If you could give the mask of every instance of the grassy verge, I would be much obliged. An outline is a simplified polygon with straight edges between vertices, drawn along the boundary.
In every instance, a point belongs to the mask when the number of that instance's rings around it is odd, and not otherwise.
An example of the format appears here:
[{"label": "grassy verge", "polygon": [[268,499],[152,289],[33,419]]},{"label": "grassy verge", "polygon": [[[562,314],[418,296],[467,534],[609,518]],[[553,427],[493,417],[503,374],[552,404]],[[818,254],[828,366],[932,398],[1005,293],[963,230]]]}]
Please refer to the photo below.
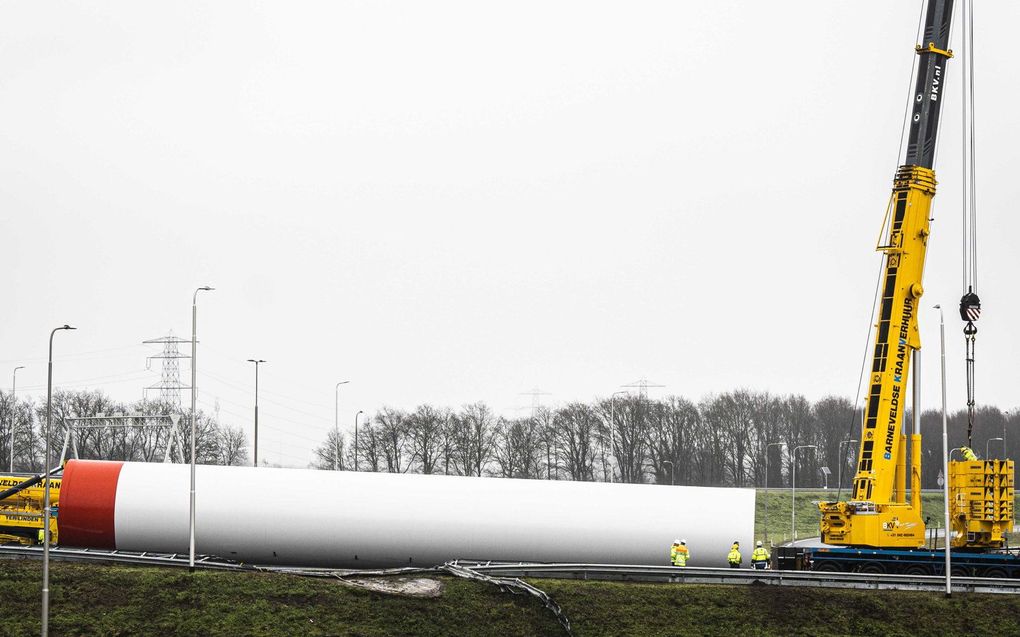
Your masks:
[{"label": "grassy verge", "polygon": [[571,616],[578,636],[595,635],[757,636],[761,637],[786,636],[874,635],[889,637],[924,635],[993,635],[1020,634],[1020,602],[1010,596],[955,596],[947,600],[940,594],[899,591],[878,592],[830,589],[778,588],[767,586],[726,587],[718,586],[627,584],[596,582],[539,581],[535,583],[553,596]]},{"label": "grassy verge", "polygon": [[[172,569],[86,565],[55,562],[52,571],[50,634],[110,636],[131,635],[464,635],[562,635],[554,617],[533,598],[500,593],[490,585],[443,577],[443,594],[434,598],[413,598],[349,588],[331,580],[257,573],[188,572]],[[1020,634],[1020,601],[1008,595],[958,595],[946,600],[941,594],[782,588],[759,586],[732,587],[555,580],[533,580],[534,584],[551,594],[569,615],[578,637],[620,635],[756,635],[765,637],[795,635],[925,635]],[[38,635],[40,604],[40,562],[25,560],[1,560],[0,565],[0,594],[3,600],[0,635]]]},{"label": "grassy verge", "polygon": [[[353,589],[329,580],[261,573],[189,572],[177,569],[85,565],[58,562],[52,563],[50,633],[54,635],[120,636],[125,635],[229,636],[324,635],[466,635],[492,635],[487,626],[499,626],[502,634],[529,635],[556,634],[558,625],[552,615],[526,597],[501,594],[497,589],[462,580],[445,580],[445,592],[436,599],[403,597]],[[0,560],[1,635],[39,635],[41,563],[30,560]]]}]

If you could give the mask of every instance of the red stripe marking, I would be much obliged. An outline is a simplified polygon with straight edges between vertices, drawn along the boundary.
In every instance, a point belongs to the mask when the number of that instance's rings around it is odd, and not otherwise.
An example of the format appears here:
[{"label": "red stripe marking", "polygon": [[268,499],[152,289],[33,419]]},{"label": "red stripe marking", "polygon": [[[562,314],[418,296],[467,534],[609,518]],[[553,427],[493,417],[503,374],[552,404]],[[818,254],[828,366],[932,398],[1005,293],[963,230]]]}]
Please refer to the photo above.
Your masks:
[{"label": "red stripe marking", "polygon": [[80,460],[71,460],[66,463],[61,484],[58,515],[58,541],[60,545],[94,548],[116,548],[115,522],[115,509],[117,486],[123,462]]}]

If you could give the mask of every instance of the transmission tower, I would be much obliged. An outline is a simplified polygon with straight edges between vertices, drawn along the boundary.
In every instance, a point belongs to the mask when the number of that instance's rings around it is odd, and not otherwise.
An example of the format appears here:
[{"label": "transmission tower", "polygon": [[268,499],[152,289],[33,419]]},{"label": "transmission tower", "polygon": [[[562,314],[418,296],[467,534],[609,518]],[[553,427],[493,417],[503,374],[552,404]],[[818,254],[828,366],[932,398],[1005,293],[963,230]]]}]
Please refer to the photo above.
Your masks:
[{"label": "transmission tower", "polygon": [[181,384],[178,359],[190,358],[189,354],[180,354],[178,347],[179,343],[191,343],[190,339],[185,339],[174,336],[171,329],[170,335],[164,337],[143,341],[144,344],[163,344],[163,350],[161,354],[147,357],[147,368],[151,359],[162,359],[162,372],[160,384],[147,387],[144,390],[151,390],[160,389],[160,402],[166,405],[168,409],[177,412],[181,412],[181,390],[191,388]]},{"label": "transmission tower", "polygon": [[521,392],[520,395],[528,395],[532,397],[531,405],[532,413],[532,418],[536,417],[538,411],[541,406],[541,396],[547,396],[551,394],[536,387],[527,392]]},{"label": "transmission tower", "polygon": [[639,395],[642,400],[647,400],[648,388],[661,388],[666,386],[651,382],[647,378],[643,377],[638,380],[628,384],[622,385],[620,387],[633,388],[639,388]]}]

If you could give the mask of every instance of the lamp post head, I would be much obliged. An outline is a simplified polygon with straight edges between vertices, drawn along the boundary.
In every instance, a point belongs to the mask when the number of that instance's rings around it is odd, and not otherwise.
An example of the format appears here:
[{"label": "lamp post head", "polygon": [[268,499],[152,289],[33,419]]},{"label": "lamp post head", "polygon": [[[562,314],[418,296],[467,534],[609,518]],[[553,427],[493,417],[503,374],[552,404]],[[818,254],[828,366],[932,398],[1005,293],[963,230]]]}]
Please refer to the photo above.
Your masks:
[{"label": "lamp post head", "polygon": [[66,330],[73,330],[78,329],[70,325],[66,324],[65,325],[55,328],[51,331],[50,340],[50,362],[52,365],[52,351],[53,337],[57,331]]},{"label": "lamp post head", "polygon": [[267,362],[267,361],[260,359],[247,359],[247,362],[251,362],[256,364],[256,365]]},{"label": "lamp post head", "polygon": [[203,291],[211,291],[216,289],[210,286],[203,286],[196,289],[193,295],[193,306],[197,301],[197,296],[198,292]]}]

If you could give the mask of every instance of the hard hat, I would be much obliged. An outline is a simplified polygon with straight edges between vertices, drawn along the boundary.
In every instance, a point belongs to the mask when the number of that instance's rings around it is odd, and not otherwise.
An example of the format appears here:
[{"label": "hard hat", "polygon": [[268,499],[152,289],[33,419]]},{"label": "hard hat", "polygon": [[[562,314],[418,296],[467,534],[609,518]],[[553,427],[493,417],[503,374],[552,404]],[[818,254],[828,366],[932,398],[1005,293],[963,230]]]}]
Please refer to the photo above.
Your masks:
[{"label": "hard hat", "polygon": [[680,545],[681,544],[685,545],[686,544],[686,540],[685,539],[681,539],[680,541]]},{"label": "hard hat", "polygon": [[760,541],[757,541],[756,546],[761,547],[762,545],[762,541],[758,540]]},{"label": "hard hat", "polygon": [[680,539],[675,539],[673,543],[674,544],[678,544],[682,543]]}]

